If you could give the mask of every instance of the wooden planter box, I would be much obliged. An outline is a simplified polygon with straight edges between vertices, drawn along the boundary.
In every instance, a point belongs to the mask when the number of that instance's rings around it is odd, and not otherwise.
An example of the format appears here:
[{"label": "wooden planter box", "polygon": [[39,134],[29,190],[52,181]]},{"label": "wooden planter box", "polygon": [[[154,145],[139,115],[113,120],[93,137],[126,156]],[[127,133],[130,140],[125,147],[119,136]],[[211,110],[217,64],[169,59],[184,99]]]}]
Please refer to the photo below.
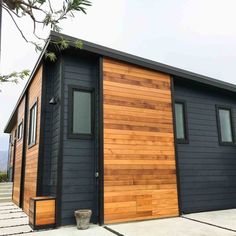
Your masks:
[{"label": "wooden planter box", "polygon": [[30,203],[29,220],[30,226],[34,229],[54,228],[55,226],[56,221],[55,220],[55,205],[56,201],[55,197],[33,197],[35,198],[30,198]]}]

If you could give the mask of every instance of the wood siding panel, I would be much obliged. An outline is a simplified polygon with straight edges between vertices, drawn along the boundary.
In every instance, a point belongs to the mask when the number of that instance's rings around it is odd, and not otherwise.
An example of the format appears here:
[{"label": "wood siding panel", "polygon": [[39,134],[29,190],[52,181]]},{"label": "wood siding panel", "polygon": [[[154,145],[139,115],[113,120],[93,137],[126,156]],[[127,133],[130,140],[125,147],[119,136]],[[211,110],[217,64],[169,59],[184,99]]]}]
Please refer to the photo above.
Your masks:
[{"label": "wood siding panel", "polygon": [[41,67],[38,71],[31,83],[28,89],[28,121],[27,128],[29,131],[29,125],[30,109],[37,99],[37,118],[36,139],[36,143],[33,147],[29,148],[28,145],[28,133],[27,136],[26,158],[25,165],[25,169],[24,192],[24,203],[23,208],[26,213],[29,214],[29,201],[31,197],[36,197],[37,178],[38,164],[39,147],[40,125],[41,103],[42,78],[42,74],[43,68]]},{"label": "wood siding panel", "polygon": [[55,215],[55,208],[56,210],[55,202],[55,198],[49,197],[37,197],[33,198],[30,198],[29,215],[29,222],[31,226],[33,229],[42,228],[54,227],[55,225],[56,218]]},{"label": "wood siding panel", "polygon": [[104,79],[103,86],[104,108],[104,215],[105,223],[109,223],[140,220],[174,216],[178,216],[178,205],[176,181],[175,156],[173,130],[172,107],[170,83],[170,76],[168,75],[144,69],[131,65],[122,63],[108,59],[104,59],[103,66],[103,71]]},{"label": "wood siding panel", "polygon": [[[15,160],[14,169],[13,191],[13,196],[12,194],[13,201],[15,204],[19,206],[20,204],[21,177],[22,165],[23,146],[23,136],[20,140],[16,140]],[[25,103],[25,99],[24,97],[19,106],[17,110],[17,123],[13,131],[13,133],[16,128],[17,130],[18,124],[20,124],[24,119]],[[25,127],[23,127],[23,132],[25,132]]]},{"label": "wood siding panel", "polygon": [[37,201],[36,204],[36,210],[37,208],[36,215],[36,224],[37,226],[42,225],[48,225],[55,224],[55,200],[46,200],[42,201]]}]

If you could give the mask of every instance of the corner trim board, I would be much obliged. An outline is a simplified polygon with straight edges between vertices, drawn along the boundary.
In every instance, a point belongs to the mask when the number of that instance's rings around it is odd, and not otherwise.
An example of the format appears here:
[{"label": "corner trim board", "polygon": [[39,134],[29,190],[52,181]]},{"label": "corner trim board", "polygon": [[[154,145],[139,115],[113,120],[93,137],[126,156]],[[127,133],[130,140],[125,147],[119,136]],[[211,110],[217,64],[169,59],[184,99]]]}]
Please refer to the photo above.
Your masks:
[{"label": "corner trim board", "polygon": [[172,107],[172,111],[173,129],[174,139],[175,157],[175,167],[176,171],[177,187],[178,203],[178,207],[179,215],[182,215],[182,207],[181,200],[180,183],[179,165],[178,151],[177,138],[176,132],[175,117],[175,108],[174,85],[174,79],[171,75],[170,79],[171,83],[171,95]]},{"label": "corner trim board", "polygon": [[43,177],[43,173],[44,155],[44,142],[43,144],[44,137],[45,119],[46,97],[46,83],[45,66],[43,66],[43,70],[41,91],[41,110],[40,121],[39,140],[39,144],[38,165],[37,175],[36,192],[36,196],[40,196],[42,193]]},{"label": "corner trim board", "polygon": [[63,160],[63,137],[64,129],[63,131],[64,125],[64,60],[62,56],[60,59],[60,101],[58,105],[60,106],[60,129],[59,134],[60,132],[59,140],[59,144],[58,157],[57,176],[57,188],[56,199],[57,197],[56,206],[56,225],[57,227],[61,226],[61,204],[62,206],[61,200],[62,190],[63,172],[62,174],[63,168],[62,164]]},{"label": "corner trim board", "polygon": [[99,220],[99,224],[102,225],[104,224],[104,139],[103,134],[104,130],[103,125],[103,80],[103,57],[100,57],[99,60],[99,82],[98,86],[99,98],[99,132],[98,130],[99,136],[98,138],[99,142],[99,157],[98,164],[100,176],[99,181],[99,212],[98,216]]},{"label": "corner trim board", "polygon": [[25,127],[27,127],[28,119],[28,89],[25,94],[25,102],[24,119],[24,127],[23,139],[22,156],[21,176],[20,189],[20,198],[19,205],[23,210],[24,202],[24,192],[25,174],[26,156],[26,149],[28,145],[27,139],[28,129]]}]

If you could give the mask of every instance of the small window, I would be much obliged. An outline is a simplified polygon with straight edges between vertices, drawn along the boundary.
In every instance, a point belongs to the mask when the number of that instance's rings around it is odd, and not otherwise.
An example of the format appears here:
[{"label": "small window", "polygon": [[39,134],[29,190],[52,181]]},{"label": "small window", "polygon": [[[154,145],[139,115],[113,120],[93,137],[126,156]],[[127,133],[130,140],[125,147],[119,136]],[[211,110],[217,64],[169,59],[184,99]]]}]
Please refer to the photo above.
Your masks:
[{"label": "small window", "polygon": [[233,137],[233,131],[232,120],[232,116],[231,109],[228,108],[218,107],[217,115],[218,125],[219,140],[221,144],[231,144],[234,142]]},{"label": "small window", "polygon": [[37,122],[37,103],[36,103],[31,107],[30,111],[29,126],[29,130],[28,145],[30,146],[34,146],[32,145],[36,144],[36,132],[37,126],[36,128]]},{"label": "small window", "polygon": [[82,138],[87,136],[88,137],[92,135],[93,133],[93,127],[92,123],[93,117],[92,119],[93,113],[93,94],[91,90],[77,89],[74,88],[70,90],[70,94],[71,98],[69,102],[71,107],[71,110],[69,110],[69,115],[71,118],[69,124],[70,133],[69,135],[76,138],[77,137]]},{"label": "small window", "polygon": [[22,122],[18,125],[17,132],[17,138],[18,140],[22,139],[23,133],[23,122]]},{"label": "small window", "polygon": [[178,142],[181,143],[186,143],[188,141],[187,138],[187,129],[186,124],[185,103],[183,102],[175,102],[175,119],[176,137]]}]

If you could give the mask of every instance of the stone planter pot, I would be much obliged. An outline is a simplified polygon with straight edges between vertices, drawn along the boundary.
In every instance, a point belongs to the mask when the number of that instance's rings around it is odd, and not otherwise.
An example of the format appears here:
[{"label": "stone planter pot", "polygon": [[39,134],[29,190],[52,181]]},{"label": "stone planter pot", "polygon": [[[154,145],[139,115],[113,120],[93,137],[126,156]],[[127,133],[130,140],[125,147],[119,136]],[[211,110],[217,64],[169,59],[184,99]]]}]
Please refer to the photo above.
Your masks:
[{"label": "stone planter pot", "polygon": [[77,226],[78,229],[83,230],[88,229],[92,213],[93,212],[89,209],[86,209],[82,210],[78,210],[74,212],[75,218],[76,218]]}]

